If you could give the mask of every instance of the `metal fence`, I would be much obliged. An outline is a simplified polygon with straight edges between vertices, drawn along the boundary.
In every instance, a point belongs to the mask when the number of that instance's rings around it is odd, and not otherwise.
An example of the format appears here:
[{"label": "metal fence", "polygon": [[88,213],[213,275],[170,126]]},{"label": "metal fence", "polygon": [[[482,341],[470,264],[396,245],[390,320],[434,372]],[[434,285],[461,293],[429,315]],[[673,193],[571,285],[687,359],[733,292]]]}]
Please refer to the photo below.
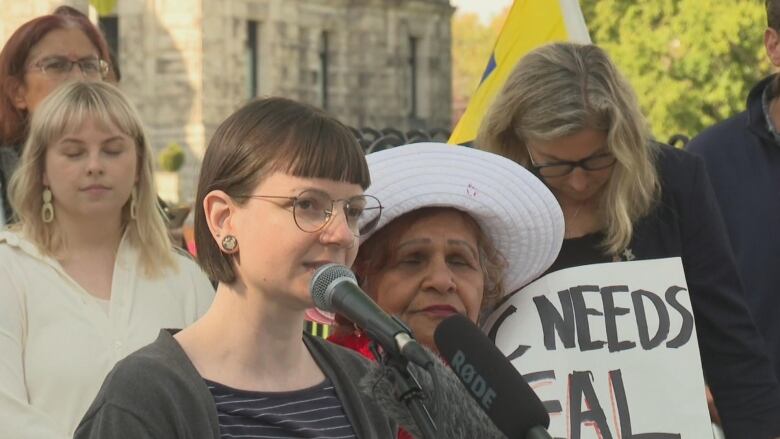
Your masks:
[{"label": "metal fence", "polygon": [[443,128],[436,128],[429,130],[413,129],[405,132],[395,128],[386,128],[379,130],[368,127],[363,127],[359,129],[349,127],[364,150],[366,154],[405,144],[433,141],[438,142],[446,142],[450,136],[450,131]]},{"label": "metal fence", "polygon": [[[413,129],[405,132],[395,128],[385,128],[380,130],[369,127],[364,127],[357,129],[353,127],[349,127],[366,153],[367,154],[389,148],[406,144],[431,141],[438,142],[447,142],[451,134],[450,130],[443,128],[436,128],[429,130]],[[683,148],[689,141],[689,137],[682,134],[675,134],[668,139],[667,143],[672,146],[679,148]]]}]

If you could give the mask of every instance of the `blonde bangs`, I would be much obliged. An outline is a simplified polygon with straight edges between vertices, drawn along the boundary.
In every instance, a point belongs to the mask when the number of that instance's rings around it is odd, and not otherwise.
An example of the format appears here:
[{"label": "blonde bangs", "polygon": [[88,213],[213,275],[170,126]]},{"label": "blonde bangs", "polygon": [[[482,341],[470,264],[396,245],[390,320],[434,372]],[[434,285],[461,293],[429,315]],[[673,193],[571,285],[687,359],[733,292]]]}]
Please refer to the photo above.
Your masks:
[{"label": "blonde bangs", "polygon": [[158,276],[167,268],[176,268],[172,247],[165,222],[165,217],[157,200],[153,174],[152,155],[138,114],[118,88],[104,82],[73,82],[60,87],[49,95],[36,110],[32,118],[28,138],[24,145],[18,169],[13,175],[9,184],[9,199],[15,211],[17,222],[13,227],[35,243],[43,254],[51,255],[67,246],[66,240],[56,225],[56,220],[48,225],[41,220],[44,163],[47,147],[66,135],[78,131],[89,118],[93,119],[99,126],[107,128],[111,125],[135,141],[138,158],[138,176],[136,205],[137,217],[130,219],[130,199],[122,209],[122,224],[129,240],[140,252],[140,263],[148,276]]}]

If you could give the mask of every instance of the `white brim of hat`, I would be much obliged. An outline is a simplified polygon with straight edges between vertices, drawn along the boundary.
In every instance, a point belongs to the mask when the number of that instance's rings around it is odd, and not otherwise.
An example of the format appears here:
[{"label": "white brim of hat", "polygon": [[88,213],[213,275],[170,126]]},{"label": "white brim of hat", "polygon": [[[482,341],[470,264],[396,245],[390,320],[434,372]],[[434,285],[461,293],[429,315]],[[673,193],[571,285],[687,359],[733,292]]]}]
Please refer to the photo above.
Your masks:
[{"label": "white brim of hat", "polygon": [[507,262],[504,278],[505,293],[514,292],[539,276],[554,262],[560,250],[564,234],[563,214],[555,197],[539,179],[519,164],[498,155],[470,148],[440,143],[418,143],[386,149],[366,156],[371,176],[371,184],[365,193],[378,197],[383,207],[381,217],[373,231],[360,239],[362,243],[375,232],[404,214],[425,207],[450,207],[468,213],[478,224]]}]

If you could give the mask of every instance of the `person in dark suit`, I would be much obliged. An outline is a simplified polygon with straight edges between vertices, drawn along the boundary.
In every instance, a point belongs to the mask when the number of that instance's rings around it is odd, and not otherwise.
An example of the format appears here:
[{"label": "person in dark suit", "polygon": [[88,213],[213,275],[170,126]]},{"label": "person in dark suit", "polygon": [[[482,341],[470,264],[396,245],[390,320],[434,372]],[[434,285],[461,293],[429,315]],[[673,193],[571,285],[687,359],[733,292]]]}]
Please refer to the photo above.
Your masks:
[{"label": "person in dark suit", "polygon": [[[744,111],[703,131],[686,145],[686,149],[702,157],[712,180],[713,187],[745,289],[746,299],[760,332],[766,341],[767,349],[774,366],[775,375],[780,379],[780,320],[775,315],[780,306],[780,269],[780,234],[775,232],[780,216],[780,111],[780,75],[774,74],[759,81],[748,94]],[[780,66],[780,0],[766,0],[767,27],[764,31],[764,40],[767,57],[774,66]]]}]

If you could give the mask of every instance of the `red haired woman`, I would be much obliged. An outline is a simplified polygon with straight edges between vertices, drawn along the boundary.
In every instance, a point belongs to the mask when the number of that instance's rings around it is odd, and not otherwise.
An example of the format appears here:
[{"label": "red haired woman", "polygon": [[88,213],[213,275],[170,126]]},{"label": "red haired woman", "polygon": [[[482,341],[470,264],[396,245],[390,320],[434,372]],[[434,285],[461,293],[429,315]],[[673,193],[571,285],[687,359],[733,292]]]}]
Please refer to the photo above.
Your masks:
[{"label": "red haired woman", "polygon": [[0,52],[0,190],[0,225],[11,221],[12,212],[7,196],[8,181],[21,153],[21,147],[26,138],[30,116],[43,99],[61,84],[74,79],[102,80],[110,71],[108,46],[101,32],[80,12],[64,5],[48,15],[37,17],[23,24],[10,37]]}]

